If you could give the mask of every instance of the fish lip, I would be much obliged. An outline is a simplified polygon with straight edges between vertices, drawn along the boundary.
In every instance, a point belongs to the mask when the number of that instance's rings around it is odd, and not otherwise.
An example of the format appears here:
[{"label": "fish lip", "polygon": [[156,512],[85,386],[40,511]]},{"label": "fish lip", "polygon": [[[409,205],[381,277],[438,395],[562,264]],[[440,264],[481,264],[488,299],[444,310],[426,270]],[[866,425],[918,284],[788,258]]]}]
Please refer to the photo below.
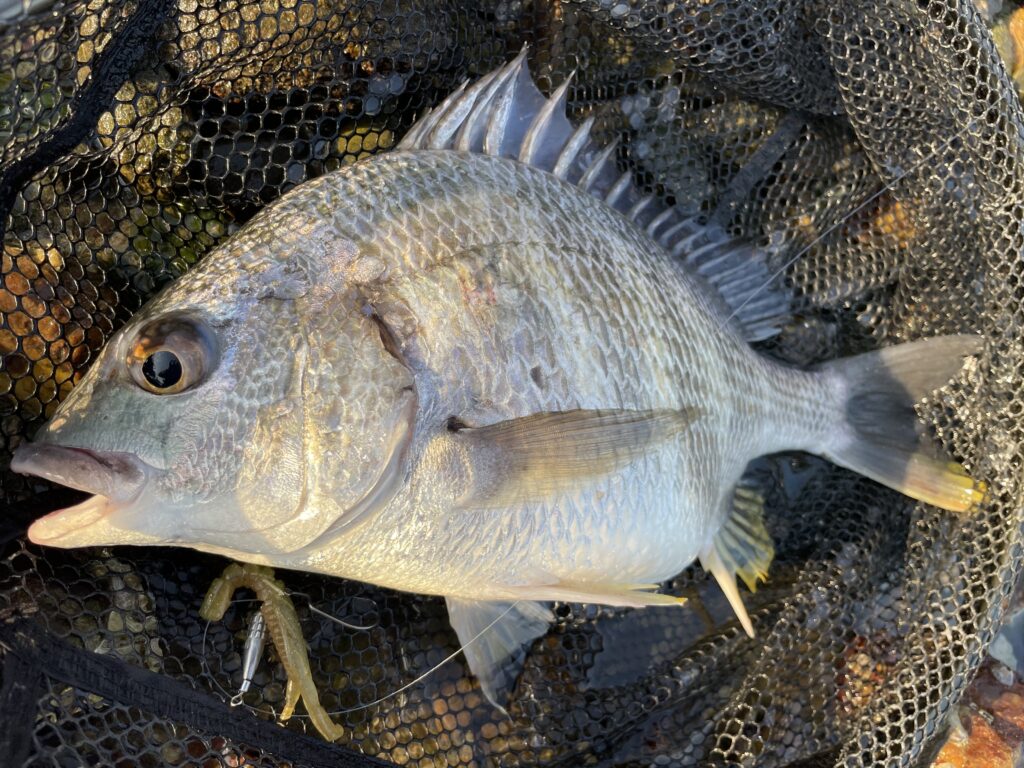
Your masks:
[{"label": "fish lip", "polygon": [[106,496],[94,495],[79,504],[52,512],[36,520],[29,526],[27,534],[30,541],[40,545],[62,547],[61,541],[81,530],[97,523],[115,510],[115,505]]},{"label": "fish lip", "polygon": [[123,504],[131,503],[140,495],[153,469],[131,453],[112,452],[46,443],[29,443],[19,447],[15,452],[11,462],[11,470],[20,474],[31,475]]}]

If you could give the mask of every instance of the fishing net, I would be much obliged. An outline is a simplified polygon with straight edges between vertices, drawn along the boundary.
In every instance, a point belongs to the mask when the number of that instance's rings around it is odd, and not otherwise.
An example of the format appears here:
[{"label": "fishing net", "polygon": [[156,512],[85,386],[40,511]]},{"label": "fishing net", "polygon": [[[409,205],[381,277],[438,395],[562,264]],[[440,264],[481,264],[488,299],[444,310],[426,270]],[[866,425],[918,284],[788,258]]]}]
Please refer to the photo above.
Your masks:
[{"label": "fishing net", "polygon": [[669,3],[638,0],[60,0],[27,13],[5,2],[0,30],[0,356],[0,464],[55,408],[113,331],[159,288],[188,269],[269,201],[303,181],[392,148],[420,113],[462,83],[510,59],[528,42],[531,71],[547,92],[575,71],[569,107],[574,121],[593,114],[604,137],[622,139],[619,160],[644,186],[750,240],[772,246],[795,297],[796,319],[761,351],[803,365],[922,336],[971,330],[988,336],[987,352],[920,410],[938,441],[989,484],[987,502],[965,519],[918,504],[818,459],[793,454],[758,462],[750,477],[765,492],[777,556],[767,584],[746,600],[759,632],[755,640],[741,632],[714,584],[695,566],[665,587],[691,598],[687,609],[635,611],[559,604],[558,621],[531,649],[504,716],[487,704],[465,666],[441,601],[298,573],[278,573],[294,596],[323,703],[346,731],[336,745],[322,741],[301,712],[282,728],[272,722],[283,701],[284,673],[271,647],[238,707],[242,647],[255,604],[241,592],[222,622],[208,624],[197,617],[202,595],[225,562],[184,550],[44,550],[25,543],[24,523],[67,500],[68,494],[4,471],[0,528],[0,749],[11,766],[329,766],[389,763],[420,766],[647,765],[914,765],[927,761],[998,627],[1022,561],[1019,481],[1024,457],[1024,353],[1019,342],[1024,294],[1024,123],[1010,73],[1018,73],[1013,7],[958,0],[679,0]]}]

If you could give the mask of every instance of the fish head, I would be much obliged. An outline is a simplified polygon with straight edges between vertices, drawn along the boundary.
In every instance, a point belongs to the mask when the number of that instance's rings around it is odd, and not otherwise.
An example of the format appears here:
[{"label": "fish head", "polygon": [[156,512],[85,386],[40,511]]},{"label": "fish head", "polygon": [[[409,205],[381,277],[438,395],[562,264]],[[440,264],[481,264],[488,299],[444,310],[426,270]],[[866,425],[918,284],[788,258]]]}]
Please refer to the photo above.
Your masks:
[{"label": "fish head", "polygon": [[386,503],[403,477],[405,453],[411,439],[416,403],[413,379],[365,301],[366,284],[347,277],[359,248],[343,237],[319,235],[315,223],[278,213],[243,231],[148,304],[109,340],[85,376],[31,442],[18,448],[11,468],[94,494],[82,504],[53,513],[33,523],[28,534],[35,543],[63,547],[102,545],[180,545],[240,558],[289,552],[304,546],[340,520],[365,517]]}]

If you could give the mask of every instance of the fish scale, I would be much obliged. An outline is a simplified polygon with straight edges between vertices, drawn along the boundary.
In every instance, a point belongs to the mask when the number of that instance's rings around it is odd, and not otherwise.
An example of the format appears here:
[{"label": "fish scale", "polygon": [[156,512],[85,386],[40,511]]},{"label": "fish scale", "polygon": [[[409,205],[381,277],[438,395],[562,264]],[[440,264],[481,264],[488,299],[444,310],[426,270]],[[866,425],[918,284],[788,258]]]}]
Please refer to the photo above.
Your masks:
[{"label": "fish scale", "polygon": [[[494,700],[507,662],[548,626],[551,599],[633,606],[677,605],[681,600],[649,590],[698,559],[715,575],[748,633],[754,632],[736,587],[737,574],[752,588],[766,576],[773,552],[757,495],[734,490],[749,460],[781,449],[813,451],[922,500],[964,513],[985,493],[958,465],[934,459],[913,433],[913,401],[945,383],[980,346],[976,336],[951,336],[916,342],[801,372],[753,352],[748,343],[778,328],[783,292],[765,281],[770,255],[685,218],[660,215],[610,164],[612,153],[575,140],[559,111],[536,92],[521,57],[440,107],[399,151],[304,184],[256,216],[228,245],[164,291],[117,334],[35,443],[20,449],[13,467],[95,492],[93,499],[35,522],[29,536],[42,544],[178,544],[255,563],[319,572],[447,598],[450,617],[486,695]],[[166,387],[135,366],[156,365],[154,349],[176,358],[180,374]],[[532,155],[577,171],[562,177],[520,159]],[[559,151],[536,151],[538,138],[570,142]],[[141,423],[162,445],[132,440]]]}]

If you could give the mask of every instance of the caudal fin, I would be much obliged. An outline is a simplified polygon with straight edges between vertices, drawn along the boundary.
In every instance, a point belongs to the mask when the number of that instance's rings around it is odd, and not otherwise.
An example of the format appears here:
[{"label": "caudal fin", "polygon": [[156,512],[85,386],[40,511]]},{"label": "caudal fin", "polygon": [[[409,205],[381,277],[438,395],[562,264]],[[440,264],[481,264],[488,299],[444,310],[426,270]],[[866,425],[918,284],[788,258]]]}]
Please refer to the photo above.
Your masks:
[{"label": "caudal fin", "polygon": [[979,352],[984,344],[981,337],[970,335],[952,335],[916,341],[828,363],[820,367],[823,372],[833,374],[843,381],[846,394],[842,424],[828,443],[825,453],[830,460],[918,500],[955,512],[966,512],[983,499],[986,485],[972,479],[960,464],[938,456],[935,446],[920,433],[913,403],[944,385],[958,373],[966,357]]}]

